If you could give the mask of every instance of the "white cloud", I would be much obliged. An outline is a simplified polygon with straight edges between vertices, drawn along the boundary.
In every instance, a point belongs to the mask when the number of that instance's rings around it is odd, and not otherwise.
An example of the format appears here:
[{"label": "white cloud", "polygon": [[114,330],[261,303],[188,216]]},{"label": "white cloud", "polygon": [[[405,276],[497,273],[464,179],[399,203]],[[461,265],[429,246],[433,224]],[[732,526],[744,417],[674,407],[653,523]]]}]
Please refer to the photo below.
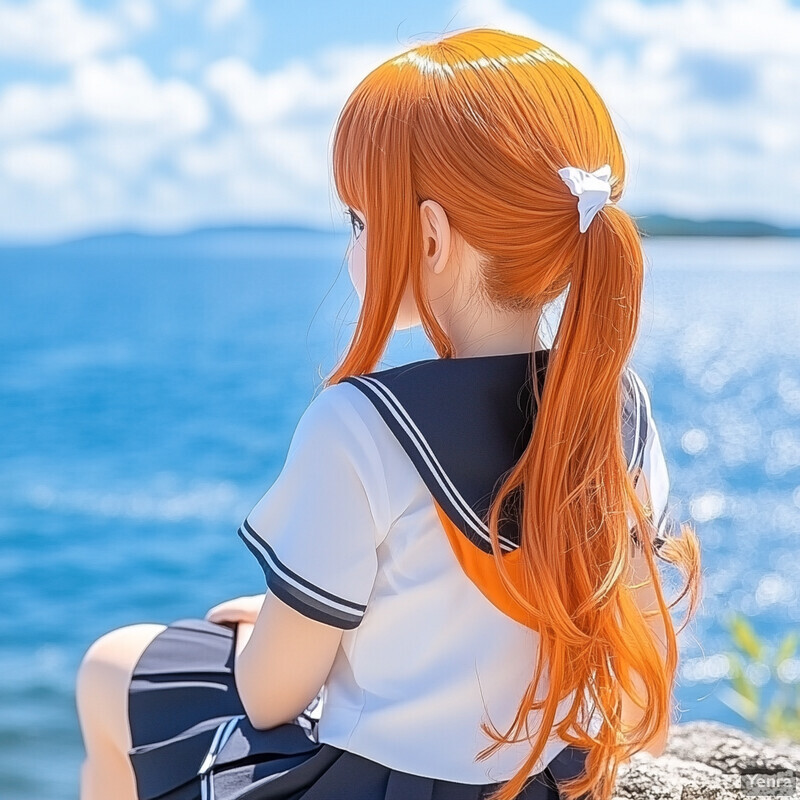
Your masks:
[{"label": "white cloud", "polygon": [[19,139],[61,129],[65,125],[74,118],[74,102],[68,89],[62,86],[48,87],[33,83],[18,83],[10,86],[0,94],[0,139]]},{"label": "white cloud", "polygon": [[133,28],[140,30],[147,30],[152,28],[156,21],[157,13],[155,8],[150,0],[121,0],[119,7],[119,16]]},{"label": "white cloud", "polygon": [[48,191],[61,188],[73,182],[77,172],[77,166],[74,157],[67,147],[45,143],[32,142],[8,149],[0,155],[0,168],[6,178],[22,184],[28,184],[34,188]]},{"label": "white cloud", "polygon": [[[0,238],[36,237],[99,228],[140,226],[152,229],[167,229],[220,218],[265,221],[271,218],[323,225],[331,225],[328,149],[335,117],[350,92],[367,71],[404,48],[396,44],[388,47],[330,48],[307,62],[293,61],[271,72],[259,72],[241,59],[224,59],[209,65],[198,88],[185,81],[157,79],[140,60],[127,56],[107,61],[89,60],[74,68],[68,81],[54,86],[30,84],[12,86],[0,95],[0,143],[6,139],[6,150],[37,135],[62,136],[78,131],[73,150],[80,177],[68,191],[31,194],[27,203],[14,202],[11,192],[0,180],[0,207],[8,210],[0,218]],[[210,118],[212,108],[226,109],[222,121]]]},{"label": "white cloud", "polygon": [[78,109],[83,117],[103,125],[108,125],[157,127],[162,134],[179,136],[195,134],[207,126],[209,115],[204,96],[190,85],[182,81],[171,79],[159,82],[140,59],[125,55],[113,62],[93,62],[80,65],[75,71],[72,84]]},{"label": "white cloud", "polygon": [[33,62],[69,64],[118,46],[124,39],[124,29],[110,17],[89,11],[74,0],[33,0],[24,4],[5,2],[0,3],[0,56],[24,62]]},{"label": "white cloud", "polygon": [[382,48],[364,48],[330,48],[313,59],[295,59],[266,74],[259,73],[240,57],[229,57],[214,62],[205,70],[204,85],[219,97],[236,122],[246,125],[263,125],[293,117],[306,119],[323,117],[330,126],[349,93],[363,76],[382,61],[401,51],[402,47]]},{"label": "white cloud", "polygon": [[609,29],[618,35],[626,35],[635,41],[669,41],[682,50],[694,50],[741,59],[760,58],[767,54],[797,58],[800,40],[800,11],[785,0],[683,0],[670,3],[646,4],[638,0],[605,0],[592,3],[589,15],[583,21],[582,34],[600,43]]},{"label": "white cloud", "polygon": [[[171,8],[148,0],[120,0],[103,16],[66,0],[35,0],[23,6],[0,1],[0,53],[21,61],[49,61],[67,65],[59,79],[50,82],[16,81],[0,89],[0,237],[111,226],[165,228],[218,219],[291,220],[331,225],[329,145],[336,117],[351,90],[373,67],[422,40],[422,36],[378,46],[334,46],[263,71],[235,45],[224,49],[233,55],[205,64],[200,42],[174,40],[166,51],[166,76],[156,74],[143,59],[124,51],[115,57],[102,53],[158,22],[157,13]],[[800,10],[783,0],[680,0],[651,4],[643,0],[591,0],[579,24],[569,33],[556,32],[501,0],[464,0],[448,32],[480,25],[519,32],[547,44],[585,73],[607,103],[628,155],[629,175],[623,205],[635,214],[660,210],[690,216],[749,216],[800,225],[793,187],[800,183],[800,46]],[[256,5],[205,0],[170,0],[172,11],[192,13],[231,37],[242,27],[226,23],[255,13]],[[42,10],[72,21],[55,33]]]},{"label": "white cloud", "polygon": [[206,10],[204,17],[206,25],[212,28],[218,28],[223,26],[240,16],[246,11],[248,4],[247,0],[211,0]]},{"label": "white cloud", "polygon": [[[625,139],[642,171],[632,187],[634,199],[647,209],[706,216],[749,216],[791,224],[800,224],[800,211],[794,202],[792,186],[800,175],[800,10],[780,0],[767,0],[754,4],[740,0],[684,0],[672,4],[646,5],[636,0],[613,0],[595,5],[583,24],[586,31],[594,30],[598,42],[616,42],[621,35],[631,35],[629,62],[622,68],[602,50],[597,54],[592,75],[595,84],[619,117],[628,123]],[[704,91],[702,83],[713,78],[720,84]]]},{"label": "white cloud", "polygon": [[181,13],[185,13],[189,11],[194,11],[203,0],[166,0],[166,4],[175,10]]},{"label": "white cloud", "polygon": [[[292,106],[304,103],[307,98],[295,95],[296,82],[281,82],[280,71],[266,76],[259,75],[249,64],[237,57],[229,57],[211,64],[206,71],[205,83],[208,88],[217,93],[237,122],[247,124],[264,124],[276,119],[288,112]],[[307,84],[308,68],[300,65],[299,70],[302,74],[302,82]]]},{"label": "white cloud", "polygon": [[170,67],[174,72],[183,73],[188,73],[197,69],[203,65],[204,59],[202,53],[198,50],[188,47],[179,47],[170,53],[169,58]]},{"label": "white cloud", "polygon": [[166,141],[153,129],[143,132],[119,129],[99,131],[83,138],[79,144],[85,163],[95,169],[102,170],[104,174],[111,175],[121,183],[129,183],[135,180],[139,182],[148,182],[150,169],[161,156],[171,160],[175,143]]},{"label": "white cloud", "polygon": [[68,82],[46,86],[29,83],[14,84],[0,94],[0,140],[62,131],[70,126],[83,125],[93,129],[115,127],[143,133],[148,129],[158,139],[167,139],[193,135],[203,130],[209,122],[209,111],[204,95],[186,82],[174,78],[159,82],[142,61],[131,56],[122,56],[112,61],[87,60],[82,62],[72,70]]}]

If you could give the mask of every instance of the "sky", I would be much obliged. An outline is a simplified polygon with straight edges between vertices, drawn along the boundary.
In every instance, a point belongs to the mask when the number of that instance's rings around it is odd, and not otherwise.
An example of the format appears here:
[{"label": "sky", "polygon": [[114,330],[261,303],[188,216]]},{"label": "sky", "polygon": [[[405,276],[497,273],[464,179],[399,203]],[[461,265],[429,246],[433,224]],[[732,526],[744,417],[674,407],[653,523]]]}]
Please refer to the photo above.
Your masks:
[{"label": "sky", "polygon": [[524,34],[551,47],[585,74],[608,105],[627,155],[629,179],[620,205],[633,214],[664,213],[697,219],[742,218],[800,226],[800,0],[491,0],[372,2],[217,0],[0,0],[0,242],[46,242],[117,230],[163,232],[226,224],[294,224],[343,229],[342,207],[333,190],[329,154],[335,118],[355,85],[379,63],[416,45],[469,27],[488,26]]}]

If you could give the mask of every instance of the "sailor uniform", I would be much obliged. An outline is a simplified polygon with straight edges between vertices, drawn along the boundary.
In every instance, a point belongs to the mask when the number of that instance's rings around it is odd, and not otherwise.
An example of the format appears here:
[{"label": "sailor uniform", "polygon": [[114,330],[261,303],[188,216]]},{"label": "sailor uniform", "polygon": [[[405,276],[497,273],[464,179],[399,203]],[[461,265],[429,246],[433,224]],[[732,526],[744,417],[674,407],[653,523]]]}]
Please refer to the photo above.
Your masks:
[{"label": "sailor uniform", "polygon": [[[263,732],[248,723],[233,681],[234,629],[190,619],[170,626],[146,649],[134,673],[130,694],[131,758],[142,800],[236,799],[349,800],[424,799],[477,800],[514,775],[530,752],[529,742],[510,743],[482,761],[475,756],[493,742],[480,728],[482,721],[504,733],[512,722],[537,660],[538,637],[495,574],[486,514],[502,478],[520,457],[535,425],[534,378],[543,389],[550,350],[537,350],[533,376],[530,353],[424,360],[346,379],[319,392],[299,420],[279,476],[244,519],[238,533],[264,570],[268,589],[300,613],[344,631],[331,671],[314,702],[296,720]],[[624,372],[623,445],[630,472],[659,529],[655,552],[675,525],[667,509],[669,479],[646,388],[630,367]],[[552,734],[520,799],[558,798],[555,784],[581,771],[586,754]],[[508,513],[500,526],[500,546],[513,576],[521,536],[513,513]],[[583,722],[596,734],[602,721],[587,705]],[[572,693],[558,704],[557,722],[572,705]],[[539,712],[530,712],[528,724],[535,731]]]}]

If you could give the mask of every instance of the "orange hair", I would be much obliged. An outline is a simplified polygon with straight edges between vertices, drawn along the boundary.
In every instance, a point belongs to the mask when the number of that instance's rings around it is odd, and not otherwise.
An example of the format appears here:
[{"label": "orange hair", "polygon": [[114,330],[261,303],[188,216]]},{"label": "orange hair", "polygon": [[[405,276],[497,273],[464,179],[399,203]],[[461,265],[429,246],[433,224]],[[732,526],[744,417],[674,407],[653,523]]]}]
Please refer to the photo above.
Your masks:
[{"label": "orange hair", "polygon": [[[366,286],[355,333],[343,358],[324,385],[375,370],[388,343],[407,282],[411,281],[423,329],[441,358],[454,357],[454,348],[429,307],[422,283],[420,202],[432,198],[442,205],[455,232],[483,255],[483,292],[499,307],[540,310],[570,287],[555,338],[531,440],[495,497],[488,520],[497,572],[509,591],[530,614],[541,641],[531,683],[505,736],[480,726],[494,741],[477,756],[483,758],[527,732],[527,713],[540,708],[542,724],[525,764],[495,794],[493,800],[512,800],[522,789],[554,728],[566,742],[589,749],[585,774],[563,786],[570,800],[589,790],[599,800],[610,799],[620,764],[668,728],[679,651],[670,609],[688,592],[691,601],[684,626],[695,613],[699,596],[700,565],[698,537],[687,523],[659,552],[686,576],[684,590],[667,606],[652,547],[644,549],[659,608],[667,633],[665,664],[643,611],[637,606],[628,576],[631,554],[627,509],[649,543],[655,533],[650,512],[637,497],[622,448],[622,377],[637,336],[645,264],[639,232],[630,216],[616,205],[624,186],[626,169],[622,148],[606,106],[586,78],[566,60],[537,41],[500,30],[470,29],[418,46],[379,65],[358,84],[339,115],[333,142],[334,181],[341,200],[364,213],[368,224]],[[612,200],[581,235],[575,197],[557,173],[568,164],[592,171],[607,163],[612,167]],[[506,497],[522,486],[520,562],[516,586],[504,564],[496,529]],[[622,721],[621,690],[644,712],[631,729]],[[601,713],[604,723],[594,737],[581,726],[589,702]],[[557,705],[573,690],[576,698],[567,716],[556,724]],[[550,687],[544,700],[538,702],[536,687],[543,672]],[[634,687],[634,674],[640,677],[644,696]]]}]

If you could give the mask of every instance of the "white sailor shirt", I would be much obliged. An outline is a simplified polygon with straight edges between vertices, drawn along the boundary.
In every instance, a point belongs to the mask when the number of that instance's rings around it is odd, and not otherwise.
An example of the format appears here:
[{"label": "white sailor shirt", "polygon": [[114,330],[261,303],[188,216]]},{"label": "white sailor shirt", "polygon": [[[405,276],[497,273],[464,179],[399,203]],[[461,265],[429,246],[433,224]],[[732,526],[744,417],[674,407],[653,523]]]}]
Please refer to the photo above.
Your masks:
[{"label": "white sailor shirt", "polygon": [[[510,779],[531,751],[526,741],[505,746],[480,762],[475,755],[492,742],[479,728],[482,720],[505,732],[531,679],[539,635],[496,605],[459,562],[453,537],[460,537],[466,555],[491,553],[484,516],[499,478],[521,455],[536,419],[531,390],[530,352],[456,359],[429,359],[345,379],[322,390],[308,406],[295,429],[281,473],[244,520],[238,532],[264,569],[268,589],[303,615],[343,629],[343,638],[325,685],[317,739],[404,772],[463,783],[482,784]],[[670,480],[645,385],[630,366],[624,376],[623,442],[629,470],[636,474],[636,491],[649,497],[659,533],[656,547],[671,533],[674,522],[667,508]],[[568,744],[553,733],[531,775],[540,771]],[[512,519],[501,528],[501,547],[509,553],[519,546],[519,533]],[[549,350],[535,351],[537,380],[544,380]],[[571,705],[571,694],[559,704],[558,721]],[[589,719],[590,732],[599,730],[599,717]],[[531,712],[528,725],[535,731],[537,712]]]}]

